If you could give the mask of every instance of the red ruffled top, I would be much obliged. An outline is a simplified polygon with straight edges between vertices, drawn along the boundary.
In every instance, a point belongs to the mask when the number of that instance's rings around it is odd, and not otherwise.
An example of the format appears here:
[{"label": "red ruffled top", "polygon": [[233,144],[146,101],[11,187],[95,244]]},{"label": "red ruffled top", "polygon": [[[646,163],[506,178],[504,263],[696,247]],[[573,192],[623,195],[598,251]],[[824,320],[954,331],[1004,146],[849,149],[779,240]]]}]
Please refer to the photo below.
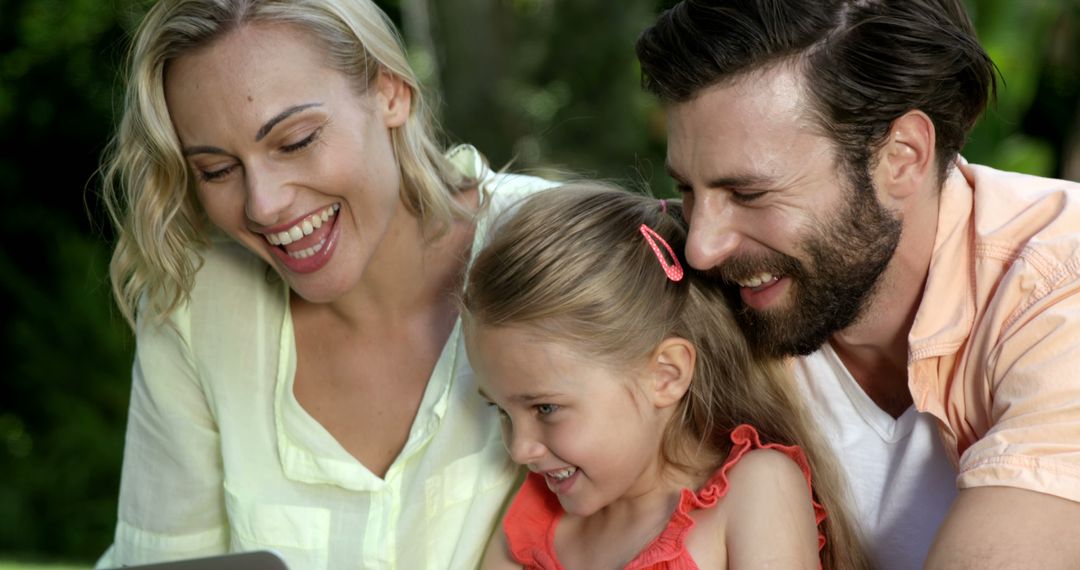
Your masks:
[{"label": "red ruffled top", "polygon": [[[684,488],[681,492],[680,500],[668,524],[660,534],[626,566],[624,570],[698,570],[697,566],[686,549],[685,539],[696,523],[689,513],[695,510],[712,508],[726,495],[729,485],[727,473],[749,451],[762,448],[780,451],[797,463],[805,475],[808,487],[812,489],[809,465],[800,447],[775,444],[762,444],[758,433],[754,427],[742,423],[729,434],[733,445],[726,460],[697,492]],[[564,512],[556,496],[548,490],[542,476],[530,473],[509,508],[503,524],[512,557],[527,569],[550,570],[565,570],[556,557],[554,545],[555,529]],[[813,505],[816,523],[820,526],[826,516],[824,508],[814,500]],[[819,551],[824,547],[825,539],[819,528],[818,539]]]}]

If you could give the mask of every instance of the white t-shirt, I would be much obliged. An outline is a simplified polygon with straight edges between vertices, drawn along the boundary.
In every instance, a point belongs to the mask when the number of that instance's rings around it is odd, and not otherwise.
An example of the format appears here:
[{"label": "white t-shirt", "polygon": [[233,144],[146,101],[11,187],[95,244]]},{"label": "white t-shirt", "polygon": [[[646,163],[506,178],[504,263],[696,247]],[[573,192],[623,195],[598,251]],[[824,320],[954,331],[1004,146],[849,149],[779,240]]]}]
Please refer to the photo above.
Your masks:
[{"label": "white t-shirt", "polygon": [[956,468],[950,463],[939,437],[935,418],[910,407],[897,419],[879,408],[859,386],[828,344],[820,350],[796,360],[795,373],[799,385],[803,387],[811,410],[843,466],[855,503],[854,514],[876,567],[883,570],[922,568],[933,539],[956,494]]}]

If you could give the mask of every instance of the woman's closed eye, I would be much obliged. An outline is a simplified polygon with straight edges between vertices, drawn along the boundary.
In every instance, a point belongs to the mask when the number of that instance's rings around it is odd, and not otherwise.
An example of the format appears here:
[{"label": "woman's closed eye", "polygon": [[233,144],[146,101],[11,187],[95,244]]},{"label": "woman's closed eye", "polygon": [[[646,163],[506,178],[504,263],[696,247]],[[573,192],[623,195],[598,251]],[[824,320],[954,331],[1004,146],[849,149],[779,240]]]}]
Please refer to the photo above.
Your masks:
[{"label": "woman's closed eye", "polygon": [[197,170],[199,179],[203,182],[211,182],[219,180],[231,173],[238,165],[234,163],[221,168],[206,170],[199,168]]},{"label": "woman's closed eye", "polygon": [[323,129],[320,127],[311,132],[311,133],[299,141],[281,146],[281,151],[285,153],[293,153],[301,150],[309,146],[313,142],[317,140]]}]

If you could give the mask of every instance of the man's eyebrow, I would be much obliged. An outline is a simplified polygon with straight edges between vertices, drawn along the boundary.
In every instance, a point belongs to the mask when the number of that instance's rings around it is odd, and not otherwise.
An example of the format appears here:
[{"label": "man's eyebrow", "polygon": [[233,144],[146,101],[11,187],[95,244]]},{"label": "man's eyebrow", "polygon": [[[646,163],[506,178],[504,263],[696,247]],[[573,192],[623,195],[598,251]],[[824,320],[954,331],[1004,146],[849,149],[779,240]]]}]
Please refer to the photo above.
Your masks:
[{"label": "man's eyebrow", "polygon": [[[705,187],[710,189],[719,188],[733,188],[731,189],[769,187],[773,185],[773,179],[767,176],[756,174],[736,174],[714,178],[708,181]],[[669,176],[678,183],[687,185],[689,184],[669,163],[665,163],[665,167]]]},{"label": "man's eyebrow", "polygon": [[711,188],[755,188],[768,187],[772,185],[772,179],[766,176],[751,174],[736,174],[738,175],[724,176],[712,179],[707,183],[706,187]]},{"label": "man's eyebrow", "polygon": [[308,108],[323,105],[319,102],[312,102],[293,106],[286,109],[266,122],[257,132],[255,138],[255,142],[259,142],[279,123],[290,116],[298,112]]}]

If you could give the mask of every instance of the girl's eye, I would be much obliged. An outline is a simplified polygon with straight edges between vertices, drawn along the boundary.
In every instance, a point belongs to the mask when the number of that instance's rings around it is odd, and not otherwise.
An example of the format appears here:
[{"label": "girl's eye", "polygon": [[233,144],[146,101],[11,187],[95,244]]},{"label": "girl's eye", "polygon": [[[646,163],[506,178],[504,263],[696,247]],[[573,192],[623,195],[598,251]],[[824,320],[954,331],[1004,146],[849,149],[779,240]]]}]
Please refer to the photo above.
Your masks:
[{"label": "girl's eye", "polygon": [[235,168],[235,165],[229,165],[229,166],[219,169],[211,171],[199,170],[198,173],[200,180],[204,182],[212,182],[225,177]]},{"label": "girl's eye", "polygon": [[540,404],[535,406],[536,411],[542,416],[546,416],[551,414],[558,410],[560,406],[553,404]]},{"label": "girl's eye", "polygon": [[292,144],[282,145],[281,150],[286,153],[292,153],[300,150],[308,146],[316,140],[322,129],[320,128],[315,130],[305,138]]}]

